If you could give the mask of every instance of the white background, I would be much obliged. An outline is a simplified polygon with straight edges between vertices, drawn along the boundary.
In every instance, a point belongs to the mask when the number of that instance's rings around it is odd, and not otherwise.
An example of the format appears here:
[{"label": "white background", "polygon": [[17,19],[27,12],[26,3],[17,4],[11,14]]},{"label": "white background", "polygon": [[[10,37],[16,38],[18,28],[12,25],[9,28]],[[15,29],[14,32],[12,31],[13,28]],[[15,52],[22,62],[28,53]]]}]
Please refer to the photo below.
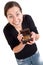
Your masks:
[{"label": "white background", "polygon": [[[23,14],[30,14],[32,17],[36,25],[40,35],[40,39],[36,42],[37,44],[38,49],[40,53],[41,59],[43,62],[43,0],[15,0],[13,1],[17,1],[21,6],[23,10]],[[8,45],[3,33],[3,29],[7,22],[8,22],[5,16],[4,15],[4,6],[6,3],[7,2],[12,0],[0,0],[0,65],[17,65],[17,64],[14,53],[12,51],[9,45]]]}]

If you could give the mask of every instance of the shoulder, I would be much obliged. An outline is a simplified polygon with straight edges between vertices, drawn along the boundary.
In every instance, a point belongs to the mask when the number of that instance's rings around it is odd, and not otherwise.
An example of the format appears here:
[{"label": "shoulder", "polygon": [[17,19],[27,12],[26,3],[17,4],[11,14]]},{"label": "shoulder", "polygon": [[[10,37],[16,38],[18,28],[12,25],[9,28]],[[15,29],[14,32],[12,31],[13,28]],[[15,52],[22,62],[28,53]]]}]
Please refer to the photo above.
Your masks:
[{"label": "shoulder", "polygon": [[25,14],[22,16],[25,18],[31,18],[31,15]]},{"label": "shoulder", "polygon": [[18,33],[13,26],[9,23],[7,24],[6,25],[3,30],[3,33],[6,35],[11,35],[9,34],[16,36],[17,36]]},{"label": "shoulder", "polygon": [[33,20],[31,16],[32,15],[24,14],[23,17],[24,20],[28,21],[28,22]]},{"label": "shoulder", "polygon": [[4,32],[10,32],[12,28],[12,24],[11,26],[10,23],[7,23],[4,28],[3,31]]},{"label": "shoulder", "polygon": [[31,16],[32,15],[24,14],[23,17],[24,21],[27,21],[30,25],[31,20],[33,23],[33,20]]}]

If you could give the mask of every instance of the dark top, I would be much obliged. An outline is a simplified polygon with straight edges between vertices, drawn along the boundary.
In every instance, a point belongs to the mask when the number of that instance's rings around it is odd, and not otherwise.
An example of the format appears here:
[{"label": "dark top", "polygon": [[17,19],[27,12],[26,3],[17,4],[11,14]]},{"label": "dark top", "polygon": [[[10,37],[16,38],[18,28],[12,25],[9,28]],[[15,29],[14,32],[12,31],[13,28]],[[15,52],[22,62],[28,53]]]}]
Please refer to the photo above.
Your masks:
[{"label": "dark top", "polygon": [[[12,49],[16,46],[20,44],[19,40],[17,38],[18,33],[16,29],[9,23],[4,27],[4,29],[3,30],[6,38],[8,42],[9,46],[10,44],[11,49]],[[32,56],[37,50],[36,44],[35,43],[31,45],[27,44],[23,49],[24,50],[19,51],[21,52],[15,53],[16,58],[18,59],[22,59]],[[23,18],[22,27],[23,29],[28,28],[30,28],[30,31],[33,31],[38,34],[38,32],[33,20],[30,15],[24,15]]]}]

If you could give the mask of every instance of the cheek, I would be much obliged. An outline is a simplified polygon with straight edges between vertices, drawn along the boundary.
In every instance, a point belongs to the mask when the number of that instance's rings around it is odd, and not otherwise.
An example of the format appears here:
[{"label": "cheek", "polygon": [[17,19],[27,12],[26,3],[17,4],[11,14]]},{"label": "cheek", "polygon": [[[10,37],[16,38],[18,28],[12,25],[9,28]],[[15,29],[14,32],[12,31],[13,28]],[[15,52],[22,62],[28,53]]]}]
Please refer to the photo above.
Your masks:
[{"label": "cheek", "polygon": [[23,20],[23,16],[22,15],[19,17],[21,21]]},{"label": "cheek", "polygon": [[9,19],[8,17],[8,22],[12,24],[13,24],[13,19]]}]

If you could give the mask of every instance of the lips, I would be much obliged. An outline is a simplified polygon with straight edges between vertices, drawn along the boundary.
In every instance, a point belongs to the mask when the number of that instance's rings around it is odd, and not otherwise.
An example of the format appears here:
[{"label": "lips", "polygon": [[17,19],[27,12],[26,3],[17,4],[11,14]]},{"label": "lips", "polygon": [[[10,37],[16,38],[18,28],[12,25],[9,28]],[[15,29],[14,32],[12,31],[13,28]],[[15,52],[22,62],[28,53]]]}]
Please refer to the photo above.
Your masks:
[{"label": "lips", "polygon": [[21,23],[19,22],[14,23],[17,25],[18,25]]},{"label": "lips", "polygon": [[21,21],[18,21],[13,24],[17,25],[20,25],[21,23]]}]

